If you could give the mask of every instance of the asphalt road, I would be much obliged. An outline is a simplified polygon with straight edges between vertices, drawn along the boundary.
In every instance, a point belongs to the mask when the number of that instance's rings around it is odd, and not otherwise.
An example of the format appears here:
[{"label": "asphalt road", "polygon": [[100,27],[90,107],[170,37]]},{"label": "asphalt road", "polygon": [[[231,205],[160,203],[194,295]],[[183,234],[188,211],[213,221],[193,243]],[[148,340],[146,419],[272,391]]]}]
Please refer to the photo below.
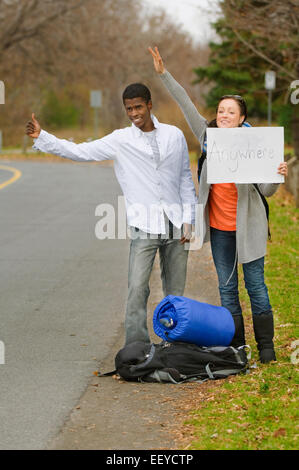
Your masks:
[{"label": "asphalt road", "polygon": [[[109,354],[109,349],[121,332],[127,291],[128,240],[98,240],[95,235],[95,227],[99,218],[95,216],[95,209],[99,203],[110,203],[117,207],[117,197],[121,192],[111,167],[87,164],[9,161],[6,166],[17,168],[22,173],[20,178],[0,191],[0,344],[5,345],[5,363],[0,365],[0,449],[44,449],[61,427],[72,409],[84,391],[93,371],[97,369],[97,361]],[[10,178],[11,174],[0,169],[0,183]]]}]

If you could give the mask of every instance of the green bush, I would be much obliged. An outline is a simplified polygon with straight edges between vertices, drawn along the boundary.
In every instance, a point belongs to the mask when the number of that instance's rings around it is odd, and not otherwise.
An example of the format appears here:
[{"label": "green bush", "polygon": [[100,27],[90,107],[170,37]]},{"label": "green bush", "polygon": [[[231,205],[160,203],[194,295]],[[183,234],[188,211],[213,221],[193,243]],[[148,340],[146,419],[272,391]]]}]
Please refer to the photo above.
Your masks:
[{"label": "green bush", "polygon": [[70,96],[66,93],[56,94],[54,91],[50,90],[45,93],[45,98],[41,113],[43,122],[48,126],[53,128],[66,127],[70,127],[78,125],[80,113],[79,107],[75,105]]}]

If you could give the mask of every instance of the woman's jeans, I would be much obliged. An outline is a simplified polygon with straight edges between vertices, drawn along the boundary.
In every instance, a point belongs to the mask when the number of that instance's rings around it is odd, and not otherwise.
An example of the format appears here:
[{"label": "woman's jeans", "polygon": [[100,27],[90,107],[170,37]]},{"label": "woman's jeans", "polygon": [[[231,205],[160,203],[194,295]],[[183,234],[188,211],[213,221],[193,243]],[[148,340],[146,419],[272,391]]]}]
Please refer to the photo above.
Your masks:
[{"label": "woman's jeans", "polygon": [[[222,231],[211,227],[210,230],[212,253],[218,277],[221,305],[229,310],[233,316],[242,315],[242,312],[239,300],[238,285],[238,266],[236,256],[236,231]],[[264,281],[264,257],[251,262],[242,264],[245,284],[251,303],[252,314],[257,315],[267,313],[271,313],[272,309],[269,300],[268,291]]]}]

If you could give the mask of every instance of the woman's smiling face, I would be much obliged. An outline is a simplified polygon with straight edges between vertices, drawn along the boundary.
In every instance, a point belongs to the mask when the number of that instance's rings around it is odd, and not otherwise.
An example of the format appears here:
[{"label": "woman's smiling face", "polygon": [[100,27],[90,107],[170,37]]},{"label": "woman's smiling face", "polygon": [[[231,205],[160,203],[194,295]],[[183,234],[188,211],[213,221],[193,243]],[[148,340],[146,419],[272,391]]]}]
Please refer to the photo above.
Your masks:
[{"label": "woman's smiling face", "polygon": [[218,128],[230,128],[237,127],[242,124],[244,119],[244,115],[241,115],[240,111],[240,107],[234,99],[226,98],[221,100],[218,106],[216,120]]}]

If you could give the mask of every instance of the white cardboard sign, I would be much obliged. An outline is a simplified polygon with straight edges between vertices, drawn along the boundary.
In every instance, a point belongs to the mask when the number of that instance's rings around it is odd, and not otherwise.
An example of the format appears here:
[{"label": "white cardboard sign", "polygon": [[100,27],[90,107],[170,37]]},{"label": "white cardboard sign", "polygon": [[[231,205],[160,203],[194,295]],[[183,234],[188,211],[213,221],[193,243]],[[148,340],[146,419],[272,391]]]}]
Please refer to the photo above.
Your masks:
[{"label": "white cardboard sign", "polygon": [[239,128],[207,128],[207,181],[209,184],[222,183],[280,183],[284,182],[284,177],[278,174],[277,171],[279,164],[284,161],[284,127],[241,127]]}]

